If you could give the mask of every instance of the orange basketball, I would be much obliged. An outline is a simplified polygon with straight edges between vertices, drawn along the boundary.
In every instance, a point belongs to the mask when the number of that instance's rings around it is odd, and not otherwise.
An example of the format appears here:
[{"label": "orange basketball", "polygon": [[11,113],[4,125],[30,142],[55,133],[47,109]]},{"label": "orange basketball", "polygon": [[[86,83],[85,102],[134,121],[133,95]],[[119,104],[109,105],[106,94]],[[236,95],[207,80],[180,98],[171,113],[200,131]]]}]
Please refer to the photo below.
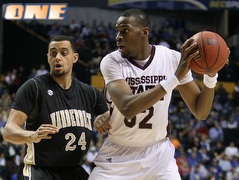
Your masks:
[{"label": "orange basketball", "polygon": [[200,56],[196,58],[191,60],[190,65],[191,69],[195,72],[201,74],[206,74],[215,73],[222,69],[227,61],[229,53],[226,42],[224,40],[221,36],[214,32],[208,31],[201,31],[192,36],[198,44],[198,48],[200,55]]}]

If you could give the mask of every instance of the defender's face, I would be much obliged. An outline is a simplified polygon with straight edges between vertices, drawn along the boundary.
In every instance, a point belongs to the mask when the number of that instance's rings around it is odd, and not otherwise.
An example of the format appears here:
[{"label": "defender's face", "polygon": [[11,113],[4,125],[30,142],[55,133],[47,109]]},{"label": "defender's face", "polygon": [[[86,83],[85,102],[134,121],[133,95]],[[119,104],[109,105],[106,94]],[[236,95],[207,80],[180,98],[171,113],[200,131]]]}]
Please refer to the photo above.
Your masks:
[{"label": "defender's face", "polygon": [[117,20],[115,28],[116,30],[116,37],[118,50],[121,54],[123,58],[131,58],[138,59],[136,58],[138,54],[139,52],[140,54],[140,48],[142,43],[141,39],[142,27],[138,26],[134,17],[126,17],[122,16]]},{"label": "defender's face", "polygon": [[53,41],[49,44],[48,51],[48,55],[47,53],[48,58],[48,62],[50,66],[50,70],[52,75],[57,76],[62,76],[68,73],[70,73],[71,74],[73,66],[74,63],[77,62],[78,58],[78,53],[74,53],[71,47],[71,45],[69,41]]}]

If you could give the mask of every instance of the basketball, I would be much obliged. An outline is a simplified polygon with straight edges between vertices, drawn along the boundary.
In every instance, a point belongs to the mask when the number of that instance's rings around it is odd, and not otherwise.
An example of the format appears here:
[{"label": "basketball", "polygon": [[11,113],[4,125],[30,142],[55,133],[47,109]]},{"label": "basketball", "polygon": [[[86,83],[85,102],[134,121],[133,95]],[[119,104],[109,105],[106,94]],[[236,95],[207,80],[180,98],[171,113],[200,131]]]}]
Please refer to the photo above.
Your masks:
[{"label": "basketball", "polygon": [[229,52],[227,45],[223,38],[221,36],[214,32],[208,31],[201,31],[192,36],[192,37],[198,44],[198,49],[200,54],[201,55],[191,60],[190,65],[191,69],[195,72],[199,74],[206,74],[215,73],[222,69],[226,63],[228,58]]}]

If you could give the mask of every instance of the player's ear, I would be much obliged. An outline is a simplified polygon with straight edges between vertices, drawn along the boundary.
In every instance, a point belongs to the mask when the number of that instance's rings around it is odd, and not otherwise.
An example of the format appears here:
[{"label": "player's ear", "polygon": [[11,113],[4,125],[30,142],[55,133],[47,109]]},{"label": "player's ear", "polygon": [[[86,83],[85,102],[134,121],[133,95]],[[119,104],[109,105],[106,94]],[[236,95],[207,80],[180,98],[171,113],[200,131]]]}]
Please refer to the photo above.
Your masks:
[{"label": "player's ear", "polygon": [[148,36],[149,32],[149,29],[147,28],[143,28],[142,31],[142,36]]},{"label": "player's ear", "polygon": [[76,63],[77,62],[79,58],[79,54],[78,53],[74,53],[73,59],[74,57],[73,62],[74,63]]},{"label": "player's ear", "polygon": [[47,60],[49,64],[49,53],[47,53]]}]

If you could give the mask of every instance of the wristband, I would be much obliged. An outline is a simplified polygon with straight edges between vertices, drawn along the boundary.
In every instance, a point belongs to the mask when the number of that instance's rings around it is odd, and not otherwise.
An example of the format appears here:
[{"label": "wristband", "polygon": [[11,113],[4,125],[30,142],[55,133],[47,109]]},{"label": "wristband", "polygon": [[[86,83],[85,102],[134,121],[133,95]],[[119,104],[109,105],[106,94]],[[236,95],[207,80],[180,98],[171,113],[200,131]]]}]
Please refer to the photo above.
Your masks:
[{"label": "wristband", "polygon": [[165,80],[162,80],[160,83],[160,84],[168,94],[170,92],[179,84],[179,82],[176,76],[174,75],[172,76],[171,76]]},{"label": "wristband", "polygon": [[204,85],[209,88],[214,88],[216,86],[218,74],[217,72],[216,75],[213,77],[208,76],[210,75],[204,74],[203,81]]}]

